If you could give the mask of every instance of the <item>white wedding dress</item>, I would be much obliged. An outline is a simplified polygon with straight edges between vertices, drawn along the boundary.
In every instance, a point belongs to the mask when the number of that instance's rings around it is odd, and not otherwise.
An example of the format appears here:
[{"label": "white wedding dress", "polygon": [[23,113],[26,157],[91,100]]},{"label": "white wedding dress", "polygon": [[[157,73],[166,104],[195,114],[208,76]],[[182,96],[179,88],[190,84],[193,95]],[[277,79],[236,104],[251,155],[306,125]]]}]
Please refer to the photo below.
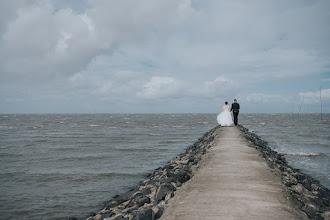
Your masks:
[{"label": "white wedding dress", "polygon": [[217,117],[217,119],[218,123],[222,126],[232,126],[233,124],[232,115],[231,117],[230,107],[228,105],[224,105],[226,106],[223,106],[222,111]]}]

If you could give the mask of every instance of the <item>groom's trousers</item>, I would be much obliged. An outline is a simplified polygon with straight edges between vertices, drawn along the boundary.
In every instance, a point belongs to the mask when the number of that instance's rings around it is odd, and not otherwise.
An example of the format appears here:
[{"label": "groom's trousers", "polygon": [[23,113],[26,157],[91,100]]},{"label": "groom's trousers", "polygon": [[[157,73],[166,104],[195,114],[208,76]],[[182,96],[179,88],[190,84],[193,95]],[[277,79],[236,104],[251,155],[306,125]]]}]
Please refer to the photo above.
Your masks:
[{"label": "groom's trousers", "polygon": [[234,124],[237,125],[238,123],[238,116],[239,112],[237,111],[238,112],[233,111],[234,120]]}]

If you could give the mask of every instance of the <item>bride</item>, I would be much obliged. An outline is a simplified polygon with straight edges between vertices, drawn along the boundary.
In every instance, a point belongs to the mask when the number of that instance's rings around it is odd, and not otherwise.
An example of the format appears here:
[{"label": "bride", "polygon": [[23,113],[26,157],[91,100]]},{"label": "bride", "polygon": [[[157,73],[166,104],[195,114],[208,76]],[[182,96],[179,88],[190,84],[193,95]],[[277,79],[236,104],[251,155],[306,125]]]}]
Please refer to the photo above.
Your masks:
[{"label": "bride", "polygon": [[226,100],[224,107],[223,105],[222,111],[217,117],[217,119],[218,123],[222,126],[230,126],[234,123],[233,122],[231,114],[231,109],[228,105],[228,103]]}]

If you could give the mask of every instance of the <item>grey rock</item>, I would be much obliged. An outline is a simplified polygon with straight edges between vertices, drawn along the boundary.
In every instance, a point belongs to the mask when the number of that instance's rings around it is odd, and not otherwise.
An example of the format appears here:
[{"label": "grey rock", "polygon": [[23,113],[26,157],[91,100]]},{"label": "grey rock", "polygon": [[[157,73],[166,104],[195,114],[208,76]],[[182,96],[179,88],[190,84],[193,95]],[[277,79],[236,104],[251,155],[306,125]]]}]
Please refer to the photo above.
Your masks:
[{"label": "grey rock", "polygon": [[104,211],[106,212],[101,213],[101,219],[108,218],[109,217],[111,217],[116,214],[112,211],[110,210],[108,211]]},{"label": "grey rock", "polygon": [[163,184],[158,187],[157,192],[155,197],[155,201],[158,203],[159,201],[164,200],[167,194],[173,192],[171,191],[175,191],[177,189],[171,184]]},{"label": "grey rock", "polygon": [[154,219],[158,219],[162,216],[164,211],[164,207],[158,207],[158,211],[156,213],[155,212]]},{"label": "grey rock", "polygon": [[130,219],[121,215],[118,216],[112,220],[128,220]]},{"label": "grey rock", "polygon": [[149,188],[143,188],[141,191],[142,194],[145,195],[149,195],[151,193],[151,189]]},{"label": "grey rock", "polygon": [[153,220],[153,213],[152,209],[146,209],[148,210],[136,211],[133,213],[133,217],[132,220]]}]

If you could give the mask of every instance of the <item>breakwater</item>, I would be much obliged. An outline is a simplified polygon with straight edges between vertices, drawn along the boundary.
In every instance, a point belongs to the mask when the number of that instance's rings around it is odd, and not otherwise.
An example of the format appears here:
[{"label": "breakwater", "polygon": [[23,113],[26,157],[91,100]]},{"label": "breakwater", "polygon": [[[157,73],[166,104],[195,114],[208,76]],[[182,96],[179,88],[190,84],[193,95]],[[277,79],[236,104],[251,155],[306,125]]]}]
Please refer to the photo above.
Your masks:
[{"label": "breakwater", "polygon": [[[180,187],[194,175],[203,156],[212,145],[214,138],[214,132],[218,126],[207,133],[177,158],[167,164],[162,168],[157,169],[135,187],[129,191],[123,194],[115,196],[112,200],[109,201],[99,213],[95,213],[91,216],[87,218],[88,220],[109,219],[158,219],[163,213],[165,204],[175,195],[175,191]],[[243,135],[250,144],[250,146],[256,148],[266,160],[268,165],[275,170],[277,174],[281,177],[283,183],[286,187],[288,197],[302,210],[312,219],[328,219],[330,214],[329,203],[329,190],[325,188],[312,178],[289,166],[283,156],[272,150],[268,146],[266,142],[256,135],[249,132],[245,127],[239,127]]]}]

